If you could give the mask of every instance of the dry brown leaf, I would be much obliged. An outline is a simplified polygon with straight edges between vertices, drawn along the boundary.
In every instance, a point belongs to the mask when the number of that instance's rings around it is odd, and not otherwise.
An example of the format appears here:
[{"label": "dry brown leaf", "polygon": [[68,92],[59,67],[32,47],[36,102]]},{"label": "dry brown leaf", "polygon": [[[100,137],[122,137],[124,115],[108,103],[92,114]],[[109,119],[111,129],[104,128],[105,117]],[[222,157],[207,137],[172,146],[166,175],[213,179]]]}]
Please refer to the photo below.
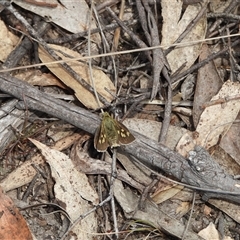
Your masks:
[{"label": "dry brown leaf", "polygon": [[12,200],[8,196],[3,193],[2,188],[0,188],[0,240],[12,240],[16,239],[27,240],[33,240],[32,235],[25,220],[21,214],[20,213],[18,209],[14,204]]},{"label": "dry brown leaf", "polygon": [[173,185],[169,183],[167,184],[171,186],[171,188],[164,190],[155,192],[155,194],[151,196],[152,200],[157,204],[159,204],[171,198],[176,195],[176,194],[184,188],[184,186],[174,184],[176,185],[172,186]]},{"label": "dry brown leaf", "polygon": [[[95,96],[86,89],[71,76],[67,71],[62,68],[60,64],[52,64],[47,66],[50,70],[55,75],[63,82],[74,91],[76,96],[82,104],[83,104],[88,108],[95,109],[99,107],[96,101]],[[103,96],[106,100],[110,102],[113,100],[113,96],[104,89],[106,89],[114,94],[116,90],[111,80],[103,71],[93,68],[93,77],[95,82],[95,86],[98,93]],[[80,62],[68,62],[68,65],[72,67],[74,71],[78,73],[80,76],[82,78],[91,85],[89,74],[89,69],[88,65]],[[53,48],[58,55],[64,60],[71,59],[66,57],[62,54],[56,51],[64,52],[65,54],[75,58],[80,58],[81,56],[80,54],[67,48],[61,46],[55,45],[48,45]],[[49,62],[53,61],[50,55],[46,52],[39,46],[39,56],[42,62]]]},{"label": "dry brown leaf", "polygon": [[[210,62],[198,70],[198,73],[196,85],[194,97],[193,108],[193,119],[194,125],[196,128],[201,114],[204,110],[200,108],[205,102],[210,101],[210,100],[220,89],[222,85],[222,82],[216,69],[215,65],[213,61],[210,61]],[[201,61],[207,58],[211,53],[209,49],[207,44],[203,44],[202,46],[201,53],[199,57],[199,61]]]},{"label": "dry brown leaf", "polygon": [[181,202],[179,206],[176,210],[176,213],[182,215],[186,214],[189,210],[190,208],[190,202]]},{"label": "dry brown leaf", "polygon": [[28,71],[21,72],[16,74],[15,77],[16,77],[23,80],[28,82],[29,84],[41,86],[57,86],[65,89],[66,87],[62,82],[53,75],[50,73],[42,73],[42,72],[38,70],[34,70],[28,69]]}]

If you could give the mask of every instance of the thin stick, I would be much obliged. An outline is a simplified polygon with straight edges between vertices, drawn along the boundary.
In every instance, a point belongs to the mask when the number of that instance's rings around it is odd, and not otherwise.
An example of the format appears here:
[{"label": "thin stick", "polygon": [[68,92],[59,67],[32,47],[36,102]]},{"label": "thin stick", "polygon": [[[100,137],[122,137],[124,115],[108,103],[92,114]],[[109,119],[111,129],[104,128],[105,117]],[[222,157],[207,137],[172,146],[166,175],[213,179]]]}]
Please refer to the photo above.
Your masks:
[{"label": "thin stick", "polygon": [[[180,43],[169,45],[159,45],[157,46],[140,48],[129,50],[114,52],[100,54],[88,56],[85,56],[76,58],[61,60],[52,61],[48,62],[35,64],[17,67],[5,69],[1,69],[0,72],[7,72],[15,70],[25,69],[42,66],[58,63],[73,62],[81,60],[86,60],[92,58],[98,58],[110,56],[121,55],[131,53],[147,51],[159,48],[161,48],[165,49],[172,46],[185,47],[190,45],[199,43],[204,42],[221,39],[232,37],[240,36],[240,33],[236,33],[238,34],[227,35],[211,38],[206,39]],[[36,41],[36,39],[32,38],[30,39],[32,39]],[[212,60],[213,59],[208,59],[208,61]],[[223,51],[222,49],[221,53],[221,55]],[[236,44],[238,43],[236,40]],[[223,50],[226,51],[226,49]]]},{"label": "thin stick", "polygon": [[110,190],[109,195],[111,198],[111,203],[112,213],[114,225],[114,229],[116,238],[120,237],[119,236],[118,233],[119,233],[117,221],[116,212],[115,204],[114,193],[114,184],[117,173],[116,170],[116,159],[117,149],[115,148],[113,148],[112,165],[112,172],[110,182]]},{"label": "thin stick", "polygon": [[184,239],[189,227],[190,221],[191,220],[194,208],[196,196],[196,192],[194,190],[193,196],[192,205],[190,214],[189,219],[187,223],[186,227],[183,233],[183,235],[181,239],[181,240],[185,240]]},{"label": "thin stick", "polygon": [[[96,98],[97,104],[98,102],[98,107],[100,108],[101,106],[98,94],[96,88],[94,79],[93,75],[92,66],[92,58],[89,58],[88,60],[89,70],[89,74],[91,82],[93,88],[94,94]],[[93,9],[93,1],[91,1],[91,3],[90,12],[88,16],[89,16],[88,23],[89,24],[88,31],[88,56],[91,56],[91,22],[93,21],[91,21]],[[104,111],[102,110],[101,110],[102,112]]]},{"label": "thin stick", "polygon": [[[111,203],[112,213],[114,225],[114,230],[116,238],[118,238],[118,234],[119,232],[117,223],[116,212],[114,197],[114,182],[116,175],[116,155],[117,149],[115,148],[113,149],[112,166],[112,170],[110,182],[110,186],[109,197],[106,199],[110,198]],[[101,106],[96,89],[95,83],[92,71],[92,64],[91,59],[92,61],[91,57],[88,62],[89,64],[89,72],[92,85],[96,99],[98,103],[98,106],[101,107]],[[91,4],[89,18],[88,45],[88,56],[91,56],[91,44],[90,46],[91,40],[91,21],[93,9],[93,0],[91,2]],[[103,110],[101,108],[101,110],[103,114]]]}]

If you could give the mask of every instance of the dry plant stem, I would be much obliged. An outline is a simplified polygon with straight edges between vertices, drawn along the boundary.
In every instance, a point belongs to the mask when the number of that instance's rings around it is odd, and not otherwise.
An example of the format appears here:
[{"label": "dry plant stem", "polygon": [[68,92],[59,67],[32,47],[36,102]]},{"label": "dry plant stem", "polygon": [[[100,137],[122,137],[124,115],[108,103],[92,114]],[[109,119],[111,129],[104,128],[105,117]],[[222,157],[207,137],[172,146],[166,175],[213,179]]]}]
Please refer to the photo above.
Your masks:
[{"label": "dry plant stem", "polygon": [[[150,46],[159,46],[160,44],[157,24],[155,20],[152,12],[149,6],[148,1],[144,1],[138,0],[136,2],[139,14],[141,24],[142,24],[144,31],[146,37]],[[153,100],[156,96],[159,90],[160,86],[160,74],[164,66],[168,66],[167,62],[164,56],[163,52],[161,48],[156,49],[152,50],[152,54],[153,76],[153,84],[151,96],[151,100]],[[150,33],[149,35],[148,30],[149,28]]]},{"label": "dry plant stem", "polygon": [[[198,22],[203,16],[206,12],[208,5],[208,3],[206,3],[201,9],[198,14],[188,25],[185,30],[177,39],[174,43],[175,44],[180,43],[190,32],[196,25]],[[169,54],[173,49],[175,49],[176,46],[172,46],[174,47],[170,47],[166,50],[164,52],[165,55]]]},{"label": "dry plant stem", "polygon": [[[114,230],[116,238],[118,238],[118,228],[117,224],[116,211],[114,199],[114,183],[116,172],[116,148],[113,149],[112,166],[112,170],[110,186],[110,190],[109,195],[111,198],[111,205],[113,218],[114,226]],[[98,94],[95,87],[95,82],[93,76],[92,69],[91,58],[88,60],[89,64],[89,69],[90,77],[94,91],[95,96],[99,107],[101,106],[99,101]],[[90,57],[91,55],[91,49],[90,42],[91,38],[90,31],[89,29],[88,40],[88,53]],[[91,5],[89,17],[89,26],[91,26],[91,19],[93,8],[93,1],[91,1]],[[102,112],[103,114],[103,109]],[[89,28],[90,30],[90,27]]]},{"label": "dry plant stem", "polygon": [[[119,42],[120,35],[121,29],[119,26],[115,31],[113,40],[112,49],[113,52],[117,51],[118,46]],[[121,2],[119,14],[119,19],[122,20],[124,12],[125,4],[125,0],[121,0]]]},{"label": "dry plant stem", "polygon": [[[31,40],[27,37],[24,37],[24,38],[20,44],[10,53],[3,65],[4,68],[12,68],[16,66],[19,62],[26,54],[26,53],[32,49],[32,44]],[[42,35],[51,27],[49,23],[46,23],[45,21],[41,21],[34,27],[37,29],[39,37],[40,36]]]},{"label": "dry plant stem", "polygon": [[112,210],[114,226],[114,230],[116,230],[112,233],[107,233],[110,235],[114,234],[116,237],[117,238],[118,238],[119,230],[118,230],[116,213],[115,209],[114,192],[114,183],[116,176],[117,172],[116,171],[116,155],[117,151],[115,147],[113,150],[112,165],[110,166],[112,166],[110,182],[110,187],[109,194],[107,198],[101,202],[96,206],[89,211],[84,214],[81,215],[71,226],[61,239],[62,240],[66,239],[65,238],[68,234],[76,225],[79,222],[87,216],[93,212],[94,212],[99,208],[103,206],[108,202],[110,201]]},{"label": "dry plant stem", "polygon": [[[102,26],[100,21],[99,18],[98,13],[95,7],[93,5],[93,9],[94,15],[99,27],[99,33],[101,34],[103,46],[103,51],[104,53],[109,52],[110,52],[110,48],[107,40],[103,32],[105,28],[103,27],[105,26]],[[112,28],[111,30],[113,30]]]},{"label": "dry plant stem", "polygon": [[[227,47],[226,47],[222,50],[209,56],[208,58],[204,60],[199,63],[196,64],[187,70],[172,78],[171,77],[171,82],[172,84],[179,81],[179,79],[181,79],[188,74],[193,72],[203,66],[207,64],[208,64],[208,62],[213,60],[214,59],[215,59],[223,54],[225,54],[229,49],[228,45]],[[240,42],[240,39],[237,39],[236,41],[232,43],[231,47],[237,46]]]},{"label": "dry plant stem", "polygon": [[193,212],[196,198],[196,193],[194,190],[193,195],[192,205],[188,221],[186,227],[182,236],[181,240],[184,240],[185,236],[186,238],[186,234],[187,232],[189,227],[190,221],[192,217]]},{"label": "dry plant stem", "polygon": [[[42,63],[31,65],[22,66],[8,69],[0,69],[0,73],[13,71],[14,70],[25,69],[29,68],[42,66],[50,64],[66,62],[82,61],[88,59],[89,57],[87,56],[83,57],[82,57],[65,60],[60,60],[44,63]],[[161,47],[162,46],[156,46],[152,47],[142,48],[137,49],[127,50],[116,52],[100,54],[95,55],[91,56],[91,58],[96,58],[107,57],[107,56],[127,54],[131,53],[148,51],[154,49]],[[214,40],[218,40],[223,38],[227,38],[230,36],[228,36],[224,35],[226,36],[220,36],[208,39],[200,40],[195,41],[191,42],[191,44],[210,41]],[[240,35],[239,33],[235,33],[237,34],[231,34],[230,38],[231,37],[239,37]],[[177,45],[180,46],[186,46],[190,44],[190,43],[181,43]]]},{"label": "dry plant stem", "polygon": [[[231,81],[235,81],[237,79],[235,79],[233,71],[235,70],[234,58],[233,53],[233,49],[231,47],[231,38],[228,38],[227,40],[227,44],[229,48],[229,53],[230,69],[230,79]],[[226,30],[228,34],[230,33],[228,27]]]},{"label": "dry plant stem", "polygon": [[208,13],[207,17],[210,18],[223,18],[236,20],[240,20],[240,16],[235,14],[225,13]]},{"label": "dry plant stem", "polygon": [[[110,47],[108,42],[103,32],[101,24],[99,20],[98,14],[94,6],[93,10],[94,10],[95,17],[98,23],[100,30],[100,31],[102,38],[103,45],[104,51],[103,51],[104,53],[109,52],[110,52]],[[111,65],[112,67],[113,65],[114,73],[114,78],[113,76],[114,81],[113,82],[115,86],[117,85],[117,81],[118,77],[116,73],[116,68],[115,59],[114,61],[115,57],[114,56],[110,56],[110,57],[112,61],[113,62],[109,63],[109,69]],[[107,62],[107,57],[106,60]]]},{"label": "dry plant stem", "polygon": [[27,200],[27,199],[32,192],[35,185],[40,176],[40,174],[38,171],[36,174],[29,185],[28,186],[25,192],[24,193],[23,197],[22,198],[22,199],[25,203]]},{"label": "dry plant stem", "polygon": [[[119,151],[124,150],[124,152],[130,154],[143,163],[154,168],[162,169],[167,175],[172,176],[179,180],[181,182],[204,189],[212,189],[212,194],[203,194],[207,197],[219,197],[239,203],[240,199],[233,195],[240,195],[240,189],[236,186],[240,186],[240,181],[235,180],[229,175],[223,173],[222,169],[218,166],[211,169],[211,175],[206,175],[204,179],[193,169],[191,167],[186,159],[179,154],[171,150],[165,146],[142,135],[131,130],[136,139],[132,144],[119,147]],[[2,74],[0,77],[0,90],[9,94],[23,101],[22,92],[25,96],[25,101],[29,109],[41,111],[58,118],[66,121],[73,125],[90,133],[94,134],[96,128],[100,123],[99,117],[92,113],[86,110],[67,103],[58,99],[55,99],[46,94],[41,92],[25,82],[11,76]],[[206,163],[208,164],[214,163],[214,160],[210,157]],[[223,192],[227,192],[229,195],[223,195]]]},{"label": "dry plant stem", "polygon": [[[164,56],[161,48],[160,48],[152,50],[152,54],[153,62],[152,61],[153,69],[153,81],[151,97],[150,99],[153,100],[156,96],[160,88],[160,73],[161,73],[164,66],[167,66],[167,63]],[[150,30],[151,38],[151,46],[155,46],[160,45],[158,30],[157,25],[154,18],[152,13],[148,5],[145,7],[148,7],[147,11],[149,16],[148,17],[149,20],[148,25]]]},{"label": "dry plant stem", "polygon": [[119,0],[106,0],[103,2],[97,6],[96,5],[96,9],[98,12],[102,10],[107,7],[112,7],[110,6],[115,5],[119,2],[121,1]]},{"label": "dry plant stem", "polygon": [[24,211],[28,209],[33,208],[45,206],[52,206],[59,209],[68,220],[71,221],[71,218],[70,217],[64,208],[61,207],[61,206],[54,203],[39,203],[37,204],[29,205],[25,207],[20,208],[21,211]]},{"label": "dry plant stem", "polygon": [[[169,127],[171,118],[172,104],[172,91],[170,79],[168,75],[168,73],[166,73],[166,78],[168,83],[167,98],[165,105],[164,114],[164,118],[162,123],[162,127],[160,133],[159,142],[163,144],[164,144],[166,140]],[[164,67],[163,70],[163,72],[167,72],[166,67]]]},{"label": "dry plant stem", "polygon": [[[126,26],[116,15],[108,6],[106,9],[109,14],[110,14],[113,19],[114,17],[114,21],[115,19],[119,25],[120,26],[121,26],[124,31],[132,38],[137,45],[138,47],[143,48],[147,48],[147,45],[141,40]],[[152,61],[152,57],[150,55],[149,51],[145,52],[145,53],[148,58],[151,63]]]},{"label": "dry plant stem", "polygon": [[[7,8],[24,26],[32,36],[37,39],[38,43],[42,44],[41,45],[44,49],[46,51],[56,60],[61,60],[61,59],[51,48],[50,49],[46,43],[30,25],[24,18],[23,16],[19,14],[15,8],[11,5],[10,4]],[[94,89],[85,81],[67,64],[65,63],[59,63],[62,67],[68,71],[70,75],[74,77],[81,85],[87,89],[92,93],[94,93]],[[107,105],[109,104],[106,99],[99,94],[99,98],[103,104]]]},{"label": "dry plant stem", "polygon": [[[103,206],[108,202],[112,199],[111,198],[109,194],[108,198],[107,198],[100,203],[96,206],[86,213],[82,215],[72,224],[68,230],[62,237],[60,240],[65,240],[68,234],[80,221],[93,212],[95,212],[98,208]],[[112,235],[112,233],[109,233],[109,235]]]},{"label": "dry plant stem", "polygon": [[[89,58],[88,60],[88,64],[89,68],[88,70],[90,78],[91,84],[92,85],[95,97],[98,104],[98,107],[102,107],[101,106],[99,98],[95,85],[95,81],[93,76],[92,65],[92,58]],[[88,56],[91,56],[91,35],[90,30],[91,22],[93,7],[93,1],[91,1],[90,13],[88,15],[88,30],[89,28],[88,33]]]},{"label": "dry plant stem", "polygon": [[236,6],[240,5],[240,1],[238,0],[232,0],[229,5],[228,5],[224,11],[224,12],[229,13],[232,11],[233,11],[238,7]]},{"label": "dry plant stem", "polygon": [[138,12],[139,18],[142,28],[144,32],[144,34],[149,44],[151,43],[151,37],[148,31],[147,20],[146,22],[147,17],[145,11],[145,10],[142,3],[141,4],[141,0],[136,0],[136,5]]},{"label": "dry plant stem", "polygon": [[[114,230],[116,238],[118,238],[118,228],[117,224],[116,211],[114,197],[114,183],[116,172],[116,148],[113,149],[112,165],[112,169],[110,186],[110,190],[109,194],[111,198],[111,205],[113,218],[114,226]],[[98,94],[95,88],[95,84],[93,76],[92,71],[91,59],[89,59],[89,71],[93,88],[94,88],[94,93],[99,107],[101,106],[99,101]],[[91,38],[90,32],[89,30],[88,41],[88,51],[89,57],[91,54],[90,42]],[[92,0],[91,5],[89,17],[89,26],[91,26],[91,19],[93,8],[93,2]],[[102,112],[103,114],[103,109]],[[89,28],[90,30],[90,27]]]},{"label": "dry plant stem", "polygon": [[219,28],[213,32],[210,32],[212,33],[208,35],[207,38],[213,38],[213,37],[223,33],[224,31],[225,33],[225,29],[228,28],[230,29],[234,27],[235,25],[236,27],[236,23],[232,22],[234,23],[230,23],[225,25],[220,28]]},{"label": "dry plant stem", "polygon": [[[46,39],[47,44],[48,43],[52,43],[59,44],[66,43],[72,41],[74,41],[80,38],[88,35],[88,30],[85,31],[77,33],[67,36],[61,37],[63,38],[51,39]],[[119,24],[115,23],[113,23],[108,25],[99,27],[100,28],[95,28],[90,30],[91,34],[98,33],[102,31],[111,31],[119,27]],[[134,24],[138,21],[134,20],[132,21],[124,21],[124,23],[126,26]]]},{"label": "dry plant stem", "polygon": [[119,234],[118,236],[119,233],[117,221],[116,212],[115,204],[114,193],[114,184],[116,177],[117,173],[116,166],[116,160],[117,148],[113,148],[112,165],[112,172],[110,182],[110,188],[109,195],[111,198],[111,205],[113,218],[114,226],[114,230],[116,238],[118,238]]},{"label": "dry plant stem", "polygon": [[[232,0],[228,6],[227,6],[223,12],[228,14],[235,9],[236,9],[236,8],[240,3],[240,1],[238,0]],[[217,29],[219,25],[223,22],[223,19],[218,19],[209,30],[208,32],[210,33],[214,31],[214,29]]]},{"label": "dry plant stem", "polygon": [[160,179],[157,178],[153,179],[151,183],[147,186],[145,187],[143,192],[142,193],[140,198],[139,205],[140,210],[144,210],[145,205],[146,201],[147,197],[148,199],[149,194],[153,188],[159,181],[159,180]]},{"label": "dry plant stem", "polygon": [[43,7],[45,7],[55,8],[59,5],[57,4],[53,4],[44,2],[40,2],[33,0],[25,0],[25,2],[38,6]]}]

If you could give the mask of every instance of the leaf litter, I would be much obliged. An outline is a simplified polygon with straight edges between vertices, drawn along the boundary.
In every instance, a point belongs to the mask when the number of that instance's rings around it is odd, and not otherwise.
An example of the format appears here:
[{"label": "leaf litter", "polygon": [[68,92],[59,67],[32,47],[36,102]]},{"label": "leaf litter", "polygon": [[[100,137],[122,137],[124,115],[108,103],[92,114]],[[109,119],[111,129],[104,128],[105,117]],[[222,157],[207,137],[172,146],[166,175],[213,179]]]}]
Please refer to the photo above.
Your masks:
[{"label": "leaf litter", "polygon": [[[166,145],[187,157],[189,151],[193,149],[196,144],[209,149],[219,143],[225,150],[227,143],[223,147],[225,136],[235,138],[234,131],[228,135],[239,112],[239,82],[225,81],[220,90],[221,80],[217,67],[211,62],[198,70],[197,89],[194,94],[193,118],[195,119],[196,131],[191,131],[179,126],[170,128]],[[28,183],[33,179],[36,171],[31,164],[42,165],[47,161],[50,166],[52,176],[55,180],[54,191],[56,199],[64,205],[72,221],[76,220],[80,214],[86,212],[99,202],[99,196],[89,183],[87,176],[76,169],[68,156],[41,143],[32,139],[35,145],[40,149],[45,160],[39,155],[34,159],[21,165],[7,177],[1,181],[1,185],[5,191],[20,187]],[[119,180],[116,180],[114,195],[127,218],[139,219],[157,228],[163,228],[172,235],[180,236],[184,229],[182,226],[172,229],[165,225],[159,217],[161,214],[167,219],[162,211],[154,208],[147,200],[144,211],[138,208],[139,196]],[[183,9],[182,1],[162,1],[164,23],[162,33],[162,45],[168,45],[172,44],[199,12],[201,5],[190,5]],[[151,195],[152,201],[156,204],[162,203],[168,211],[169,215],[181,217],[189,211],[191,198],[183,191],[172,192],[172,184],[162,181]],[[184,65],[183,71],[189,69],[199,56],[202,51],[208,51],[203,44],[199,43],[173,50],[167,57],[173,73]],[[151,181],[151,171],[135,165],[133,161],[125,156],[119,154],[118,158],[128,175],[130,184],[132,178],[137,182],[133,186],[143,194],[143,187],[137,183],[149,185]],[[49,69],[70,88],[74,90],[79,101],[88,108],[96,109],[97,105],[93,96],[83,94],[84,89],[73,84],[74,80],[57,65],[53,66],[49,65]],[[61,22],[54,18],[60,16],[56,9],[34,7],[29,3],[23,7],[40,15],[39,9],[44,10],[44,16],[52,16],[51,21],[71,32],[78,32],[83,30],[87,27],[86,18],[87,9],[83,11],[80,15],[84,15],[85,19],[81,24],[70,23],[61,15]],[[157,140],[161,125],[155,121],[132,119],[125,124],[130,128]],[[82,239],[92,239],[92,233],[97,233],[97,217],[92,213],[78,225],[75,234]],[[114,99],[113,95],[105,91],[105,87],[114,93],[115,89],[108,75],[97,69],[94,77],[100,81],[96,84],[102,95],[107,94],[109,102]],[[204,39],[206,34],[207,17],[203,16],[194,29],[183,42],[189,42]],[[239,215],[238,209],[234,209],[235,205],[219,204],[219,200],[209,200],[210,203],[233,218],[236,222],[240,222],[238,218],[234,217]],[[64,6],[68,8],[73,14],[74,1],[61,1],[62,6],[56,0],[57,9],[65,12]],[[199,234],[205,239],[210,239],[215,233],[218,240],[218,233],[214,225],[210,223],[206,230],[208,235]],[[73,57],[82,57],[76,52],[65,47],[53,46]],[[211,89],[204,79],[217,79],[213,86],[218,88],[219,92]],[[86,73],[86,68],[82,63],[77,66],[80,74],[85,74],[85,80],[90,80]],[[39,50],[43,62],[48,62],[52,59]],[[237,160],[238,153],[228,149],[228,153]],[[201,97],[203,88],[207,98],[198,101]],[[173,220],[169,226],[177,226],[179,221]],[[181,121],[177,117],[173,119],[176,125]],[[172,202],[172,210],[168,209],[168,201]],[[74,18],[68,12],[69,21]],[[197,238],[193,233],[189,239]],[[14,3],[21,5],[20,1],[15,0]],[[182,200],[181,205],[176,203]],[[201,70],[203,75],[200,80]],[[206,53],[206,57],[211,53]],[[214,73],[214,77],[209,74]],[[80,31],[79,26],[83,27]],[[175,60],[178,55],[178,61]]]}]

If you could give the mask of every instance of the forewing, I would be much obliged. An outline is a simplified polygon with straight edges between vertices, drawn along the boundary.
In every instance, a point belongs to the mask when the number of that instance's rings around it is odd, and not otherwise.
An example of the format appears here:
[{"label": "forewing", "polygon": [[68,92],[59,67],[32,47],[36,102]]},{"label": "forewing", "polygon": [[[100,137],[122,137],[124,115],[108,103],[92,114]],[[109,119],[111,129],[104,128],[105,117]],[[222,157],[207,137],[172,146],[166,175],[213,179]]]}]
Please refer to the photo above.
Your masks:
[{"label": "forewing", "polygon": [[104,128],[102,122],[101,124],[96,130],[94,138],[94,145],[95,149],[99,152],[105,152],[107,149],[109,145],[104,132]]},{"label": "forewing", "polygon": [[129,144],[135,140],[135,138],[130,132],[127,128],[128,127],[124,126],[121,122],[116,122],[117,124],[116,128],[118,133],[118,142],[123,145]]}]

